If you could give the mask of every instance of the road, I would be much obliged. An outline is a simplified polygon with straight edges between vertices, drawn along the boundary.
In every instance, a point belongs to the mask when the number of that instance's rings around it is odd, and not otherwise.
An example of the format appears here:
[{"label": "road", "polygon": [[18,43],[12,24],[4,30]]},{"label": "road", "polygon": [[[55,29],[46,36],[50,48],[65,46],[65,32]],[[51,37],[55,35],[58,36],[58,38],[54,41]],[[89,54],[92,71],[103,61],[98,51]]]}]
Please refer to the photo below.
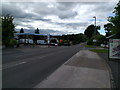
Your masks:
[{"label": "road", "polygon": [[15,49],[7,49],[3,50],[3,54],[2,59],[3,57],[2,61],[3,65],[2,70],[3,68],[2,75],[2,84],[3,88],[31,88],[35,86],[43,80],[53,72],[75,54],[80,50],[84,48],[83,47],[82,45],[76,45],[72,46],[65,46],[59,47],[61,46],[55,47],[43,47],[45,48],[37,47],[31,47],[25,46],[27,47],[22,47]]}]

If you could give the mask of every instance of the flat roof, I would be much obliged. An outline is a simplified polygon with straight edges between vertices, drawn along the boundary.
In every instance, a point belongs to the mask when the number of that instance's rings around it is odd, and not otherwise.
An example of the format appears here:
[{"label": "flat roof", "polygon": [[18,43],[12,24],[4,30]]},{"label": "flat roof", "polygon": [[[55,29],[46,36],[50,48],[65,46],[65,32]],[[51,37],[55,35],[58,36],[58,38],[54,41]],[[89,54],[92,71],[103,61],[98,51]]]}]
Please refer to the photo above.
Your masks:
[{"label": "flat roof", "polygon": [[46,36],[49,34],[42,34],[30,33],[16,33],[16,35],[36,35],[40,36],[38,35]]}]

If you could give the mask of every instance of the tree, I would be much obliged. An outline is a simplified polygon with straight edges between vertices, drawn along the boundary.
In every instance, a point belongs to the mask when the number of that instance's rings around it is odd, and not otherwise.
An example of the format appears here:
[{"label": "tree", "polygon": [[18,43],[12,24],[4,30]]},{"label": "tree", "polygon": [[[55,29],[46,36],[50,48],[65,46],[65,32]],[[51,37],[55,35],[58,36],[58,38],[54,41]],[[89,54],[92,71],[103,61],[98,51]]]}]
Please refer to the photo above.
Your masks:
[{"label": "tree", "polygon": [[105,40],[106,40],[105,36],[99,34],[95,36],[95,37],[97,41],[95,44],[99,46],[101,44],[105,44]]},{"label": "tree", "polygon": [[2,39],[3,43],[5,46],[9,46],[9,45],[11,41],[10,41],[14,36],[14,30],[15,26],[13,22],[14,18],[12,16],[8,15],[0,17],[2,18]]},{"label": "tree", "polygon": [[[19,39],[25,38],[23,37],[25,36],[20,35],[19,34]],[[24,33],[23,27],[22,29],[21,27],[20,33]]]},{"label": "tree", "polygon": [[[87,28],[84,33],[86,37],[89,38],[89,39],[92,38],[95,33],[94,33],[94,31],[96,32],[96,34],[99,34],[98,29],[100,29],[100,26],[96,26],[96,27],[94,25],[90,25]],[[96,31],[95,31],[96,30]]]},{"label": "tree", "polygon": [[20,33],[24,33],[23,27],[22,29],[21,27]]},{"label": "tree", "polygon": [[106,33],[106,37],[110,36],[112,34],[111,31],[113,27],[113,24],[112,23],[108,23],[104,25],[104,26]]},{"label": "tree", "polygon": [[119,38],[120,38],[120,0],[117,5],[114,9],[114,12],[112,12],[116,15],[115,16],[109,17],[108,20],[112,25],[113,23],[113,28],[112,26],[111,31],[113,34],[116,34],[116,37]]},{"label": "tree", "polygon": [[38,34],[39,34],[39,30],[38,27],[36,31],[35,29],[35,33]]},{"label": "tree", "polygon": [[100,26],[96,26],[96,29],[97,33],[95,34],[99,34],[98,30],[100,30]]},{"label": "tree", "polygon": [[[37,40],[41,37],[38,36],[35,36],[33,39],[35,44],[37,44]],[[35,33],[38,34],[39,34],[39,30],[38,27],[36,31],[35,29]]]}]

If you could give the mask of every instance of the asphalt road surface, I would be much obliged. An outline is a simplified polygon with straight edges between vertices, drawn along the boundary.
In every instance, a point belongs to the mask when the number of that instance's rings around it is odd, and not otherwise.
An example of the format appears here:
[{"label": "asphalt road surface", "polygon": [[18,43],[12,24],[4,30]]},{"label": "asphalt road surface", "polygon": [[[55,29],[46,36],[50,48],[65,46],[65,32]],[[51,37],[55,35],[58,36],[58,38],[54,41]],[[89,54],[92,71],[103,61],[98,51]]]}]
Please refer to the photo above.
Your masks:
[{"label": "asphalt road surface", "polygon": [[72,46],[65,46],[59,47],[61,46],[55,47],[39,47],[23,46],[19,48],[15,49],[5,49],[3,50],[2,63],[3,65],[2,70],[2,87],[5,88],[32,88],[38,84],[53,72],[75,54],[80,50],[84,48],[83,47],[82,45],[76,45]]}]

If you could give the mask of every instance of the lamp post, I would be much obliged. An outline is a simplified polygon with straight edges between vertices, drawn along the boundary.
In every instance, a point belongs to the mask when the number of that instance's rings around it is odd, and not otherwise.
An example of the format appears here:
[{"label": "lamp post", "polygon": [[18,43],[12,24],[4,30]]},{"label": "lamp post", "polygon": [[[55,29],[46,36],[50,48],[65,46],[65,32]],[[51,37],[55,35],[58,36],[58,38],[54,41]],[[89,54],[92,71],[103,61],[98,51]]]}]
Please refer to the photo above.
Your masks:
[{"label": "lamp post", "polygon": [[94,28],[95,26],[94,31],[94,35],[96,35],[96,16],[92,17],[95,18],[95,25]]},{"label": "lamp post", "polygon": [[93,36],[93,41],[95,45],[95,42],[97,42],[95,38],[96,32],[96,16],[92,17],[95,18],[95,23]]}]

